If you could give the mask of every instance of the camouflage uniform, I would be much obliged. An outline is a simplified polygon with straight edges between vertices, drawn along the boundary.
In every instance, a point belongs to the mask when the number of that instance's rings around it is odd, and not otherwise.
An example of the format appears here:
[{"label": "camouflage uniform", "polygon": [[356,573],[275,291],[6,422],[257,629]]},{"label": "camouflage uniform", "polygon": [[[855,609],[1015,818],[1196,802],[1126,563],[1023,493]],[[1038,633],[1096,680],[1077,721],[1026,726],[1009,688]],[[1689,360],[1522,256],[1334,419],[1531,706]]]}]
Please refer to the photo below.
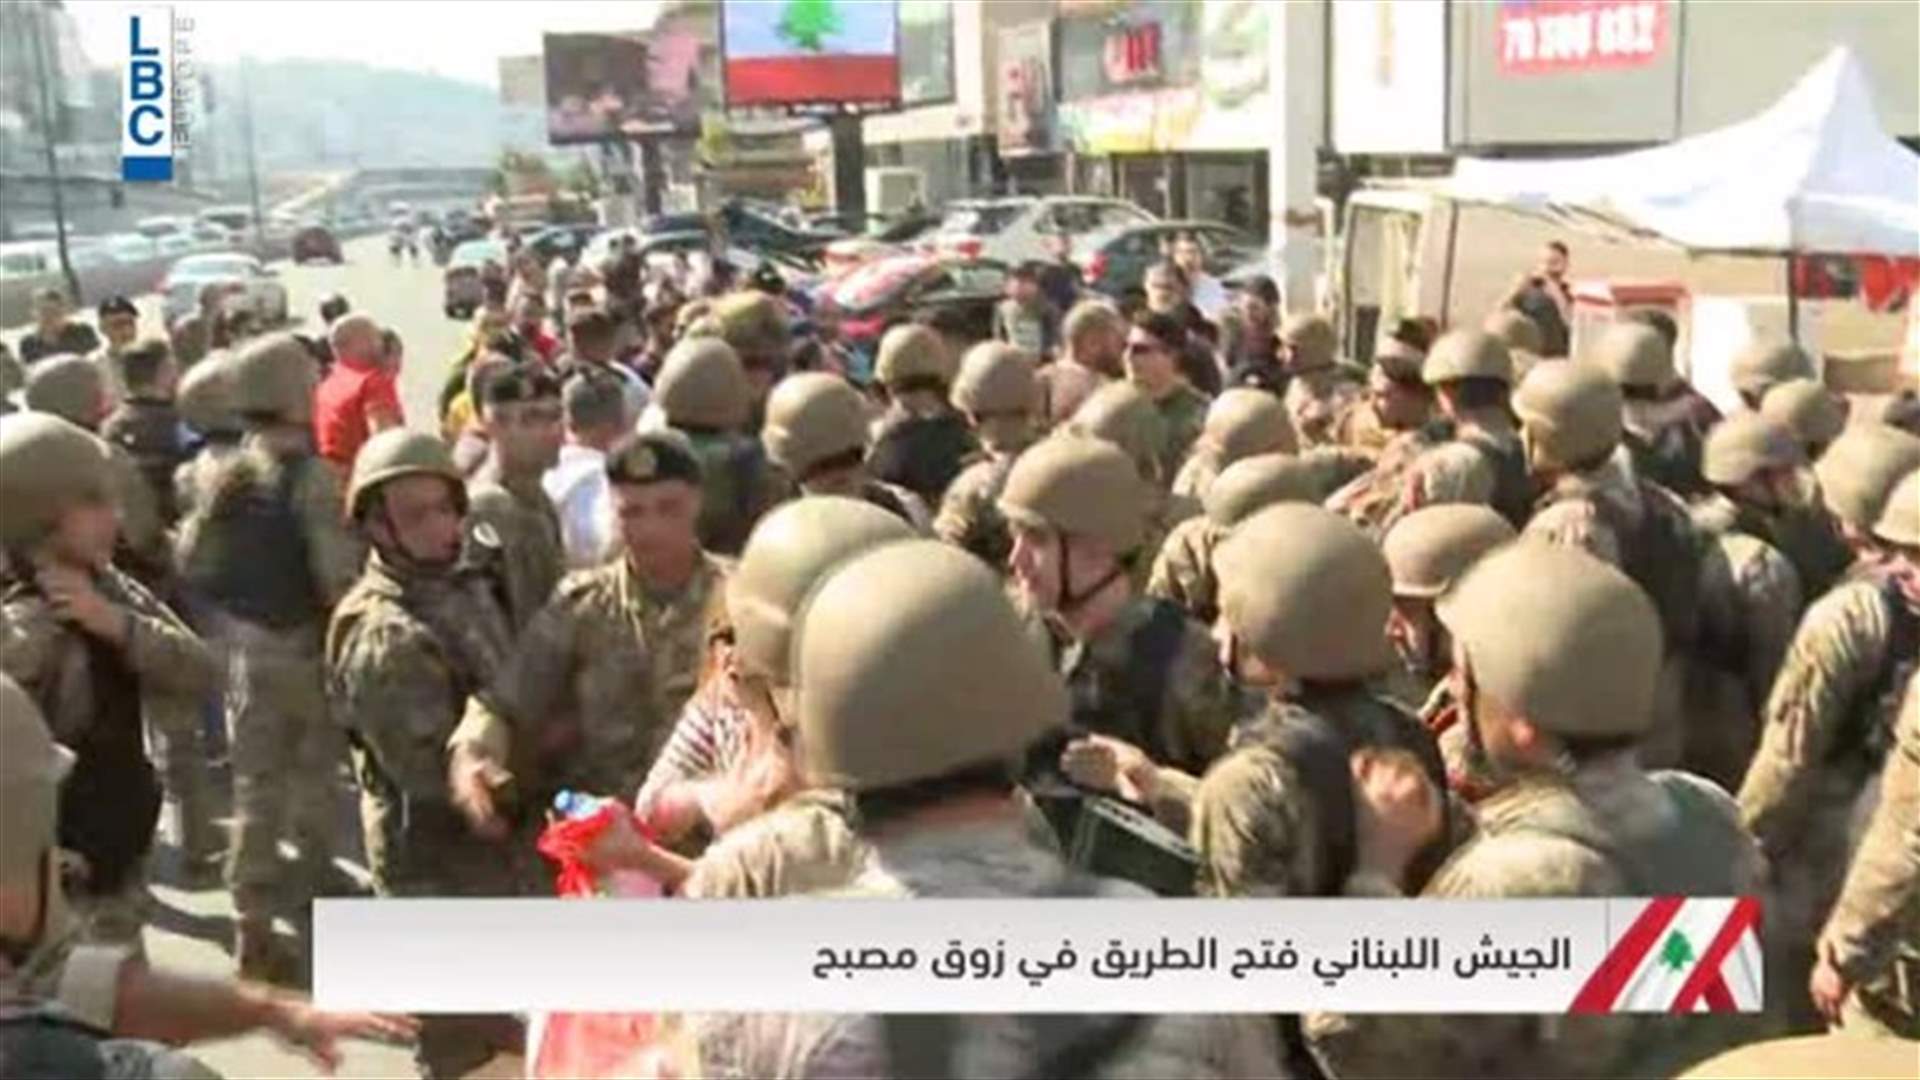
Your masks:
[{"label": "camouflage uniform", "polygon": [[1500,487],[1501,466],[1495,455],[1518,453],[1518,441],[1510,426],[1501,421],[1463,425],[1439,419],[1417,430],[1400,433],[1390,440],[1370,465],[1328,496],[1327,507],[1343,515],[1374,537],[1383,537],[1397,521],[1424,506],[1460,503],[1492,506]]},{"label": "camouflage uniform", "polygon": [[1770,512],[1715,494],[1694,504],[1692,511],[1695,522],[1712,533],[1741,533],[1765,542],[1789,560],[1801,582],[1806,596],[1819,596],[1834,585],[1853,562],[1853,554],[1832,514],[1815,502]]},{"label": "camouflage uniform", "polygon": [[505,480],[493,467],[486,467],[469,484],[469,512],[466,526],[470,545],[475,552],[493,550],[505,591],[506,613],[516,634],[522,632],[549,599],[565,571],[566,560],[557,511],[536,477],[526,483]]},{"label": "camouflage uniform", "polygon": [[141,471],[163,525],[171,525],[179,516],[173,485],[174,473],[187,458],[181,432],[182,422],[172,401],[142,398],[127,398],[103,424],[100,434],[105,441],[124,450]]},{"label": "camouflage uniform", "polygon": [[742,899],[787,896],[846,888],[864,862],[867,847],[847,822],[851,806],[843,793],[816,789],[801,793],[717,838],[700,856],[678,894],[693,899]]},{"label": "camouflage uniform", "polygon": [[1185,383],[1179,383],[1169,394],[1153,403],[1164,422],[1165,442],[1161,449],[1160,474],[1169,484],[1176,476],[1203,429],[1209,400],[1204,394]]},{"label": "camouflage uniform", "polygon": [[1150,576],[1144,590],[1146,596],[1165,600],[1178,606],[1195,620],[1208,625],[1217,611],[1216,599],[1217,586],[1212,569],[1212,552],[1228,531],[1206,515],[1200,515],[1181,521],[1168,532],[1151,564]]},{"label": "camouflage uniform", "polygon": [[1018,454],[985,454],[966,466],[947,489],[932,524],[935,537],[971,552],[996,569],[1004,568],[1013,546],[1009,526],[996,504]]},{"label": "camouflage uniform", "polygon": [[1363,387],[1351,371],[1343,367],[1335,366],[1293,375],[1282,398],[1304,448],[1339,444],[1338,427],[1341,418],[1363,400]]},{"label": "camouflage uniform", "polygon": [[1784,658],[1803,604],[1800,579],[1790,563],[1776,549],[1749,535],[1733,533],[1716,537],[1707,547],[1701,571],[1699,636],[1686,673],[1686,715],[1698,721],[1689,724],[1682,756],[1692,770],[1730,789],[1737,787],[1759,742],[1760,720],[1770,686]]},{"label": "camouflage uniform", "polygon": [[[1087,640],[1063,642],[1057,645],[1059,668],[1070,692],[1074,722],[1085,730],[1112,735],[1136,744],[1158,763],[1197,773],[1223,750],[1238,705],[1215,659],[1215,649],[1207,630],[1166,601],[1136,596],[1117,616]],[[1158,681],[1160,700],[1142,700]],[[1151,641],[1161,633],[1172,637],[1171,647]],[[1143,655],[1143,651],[1165,651],[1159,656]]]}]

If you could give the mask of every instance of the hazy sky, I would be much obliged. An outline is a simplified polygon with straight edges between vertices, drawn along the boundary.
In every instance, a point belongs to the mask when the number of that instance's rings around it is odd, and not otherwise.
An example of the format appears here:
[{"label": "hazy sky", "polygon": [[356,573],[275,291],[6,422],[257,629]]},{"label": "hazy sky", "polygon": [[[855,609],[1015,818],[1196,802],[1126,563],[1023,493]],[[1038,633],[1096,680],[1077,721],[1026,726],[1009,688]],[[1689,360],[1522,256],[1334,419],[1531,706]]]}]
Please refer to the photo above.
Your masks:
[{"label": "hazy sky", "polygon": [[[231,63],[246,55],[256,59],[308,58],[358,60],[374,66],[429,71],[491,86],[497,85],[497,58],[540,53],[542,32],[638,30],[650,25],[660,4],[655,0],[542,0],[493,0],[457,3],[416,0],[275,0],[269,3],[189,2],[171,4],[176,20],[193,19],[193,29],[185,33],[195,54],[208,63]],[[123,62],[127,48],[127,13],[144,5],[90,0],[69,3],[90,60],[97,65]]]}]

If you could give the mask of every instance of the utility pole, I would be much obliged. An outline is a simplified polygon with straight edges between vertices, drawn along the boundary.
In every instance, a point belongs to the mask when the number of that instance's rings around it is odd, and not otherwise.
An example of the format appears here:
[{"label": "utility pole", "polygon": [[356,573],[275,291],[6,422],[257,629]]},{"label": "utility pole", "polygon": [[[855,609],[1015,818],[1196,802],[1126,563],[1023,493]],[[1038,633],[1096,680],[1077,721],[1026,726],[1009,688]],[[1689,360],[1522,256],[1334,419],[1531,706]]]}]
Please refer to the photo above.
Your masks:
[{"label": "utility pole", "polygon": [[266,249],[264,234],[264,217],[259,185],[253,118],[253,104],[250,87],[250,61],[243,55],[241,62],[242,119],[244,131],[247,171],[254,228],[254,246],[257,255],[264,257]]},{"label": "utility pole", "polygon": [[46,163],[51,190],[59,261],[73,303],[77,305],[83,302],[79,280],[70,260],[64,210],[64,204],[55,143],[58,121],[52,97],[45,36],[51,31],[52,8],[45,5],[36,5],[37,14],[32,21],[32,34],[41,113],[44,126]]}]

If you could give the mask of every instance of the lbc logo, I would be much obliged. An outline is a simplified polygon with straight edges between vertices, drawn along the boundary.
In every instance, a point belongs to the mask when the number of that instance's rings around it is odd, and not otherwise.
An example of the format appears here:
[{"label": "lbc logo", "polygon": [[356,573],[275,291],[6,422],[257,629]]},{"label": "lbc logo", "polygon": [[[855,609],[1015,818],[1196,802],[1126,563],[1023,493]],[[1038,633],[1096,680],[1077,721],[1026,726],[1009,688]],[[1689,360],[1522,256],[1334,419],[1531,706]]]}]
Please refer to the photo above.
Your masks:
[{"label": "lbc logo", "polygon": [[129,51],[123,78],[122,167],[123,181],[170,181],[173,176],[173,31],[171,10],[166,8],[139,9],[129,14],[127,24]]}]

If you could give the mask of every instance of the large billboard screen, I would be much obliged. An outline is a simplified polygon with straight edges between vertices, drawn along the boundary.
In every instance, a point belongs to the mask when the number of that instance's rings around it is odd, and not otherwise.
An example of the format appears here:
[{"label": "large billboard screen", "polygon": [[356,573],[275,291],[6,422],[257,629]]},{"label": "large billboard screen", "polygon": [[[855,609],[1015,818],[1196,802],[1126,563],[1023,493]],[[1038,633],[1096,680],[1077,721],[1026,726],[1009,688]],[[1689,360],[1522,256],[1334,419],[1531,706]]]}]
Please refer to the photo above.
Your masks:
[{"label": "large billboard screen", "polygon": [[954,44],[953,9],[948,0],[899,0],[899,49],[902,105],[911,106],[949,101],[954,98]]},{"label": "large billboard screen", "polygon": [[698,121],[697,87],[684,43],[670,35],[659,40],[640,33],[619,34],[546,34],[544,38],[544,70],[549,142],[556,144],[577,143],[677,129],[691,129]]},{"label": "large billboard screen", "polygon": [[722,48],[726,103],[730,107],[778,107],[814,105],[891,106],[900,101],[897,7],[891,0],[726,0],[722,7]]}]

